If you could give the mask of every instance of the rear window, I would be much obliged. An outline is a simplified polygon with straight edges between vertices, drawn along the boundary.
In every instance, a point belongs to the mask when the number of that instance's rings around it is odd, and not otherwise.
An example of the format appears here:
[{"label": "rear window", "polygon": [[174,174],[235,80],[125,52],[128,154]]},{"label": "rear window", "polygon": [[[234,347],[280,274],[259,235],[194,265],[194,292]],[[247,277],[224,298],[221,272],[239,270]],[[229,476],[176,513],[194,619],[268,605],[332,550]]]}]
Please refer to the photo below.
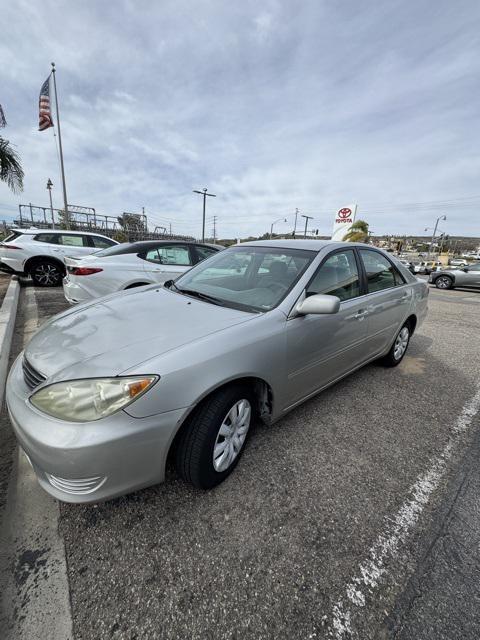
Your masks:
[{"label": "rear window", "polygon": [[22,235],[24,235],[20,232],[16,231],[12,231],[9,235],[7,235],[3,241],[4,242],[10,242],[16,239]]},{"label": "rear window", "polygon": [[120,244],[116,244],[106,249],[94,252],[96,257],[105,257],[123,254],[134,253],[138,252],[138,248],[129,243],[122,243]]}]

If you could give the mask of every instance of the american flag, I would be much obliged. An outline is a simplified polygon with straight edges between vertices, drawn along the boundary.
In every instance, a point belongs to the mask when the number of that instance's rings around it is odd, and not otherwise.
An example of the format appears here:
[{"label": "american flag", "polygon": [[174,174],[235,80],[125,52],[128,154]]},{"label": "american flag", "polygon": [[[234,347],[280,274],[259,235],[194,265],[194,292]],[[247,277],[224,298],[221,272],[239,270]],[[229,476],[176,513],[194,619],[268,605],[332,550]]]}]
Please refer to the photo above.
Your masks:
[{"label": "american flag", "polygon": [[53,126],[52,116],[50,106],[50,75],[43,84],[40,92],[39,101],[39,132],[49,128]]}]

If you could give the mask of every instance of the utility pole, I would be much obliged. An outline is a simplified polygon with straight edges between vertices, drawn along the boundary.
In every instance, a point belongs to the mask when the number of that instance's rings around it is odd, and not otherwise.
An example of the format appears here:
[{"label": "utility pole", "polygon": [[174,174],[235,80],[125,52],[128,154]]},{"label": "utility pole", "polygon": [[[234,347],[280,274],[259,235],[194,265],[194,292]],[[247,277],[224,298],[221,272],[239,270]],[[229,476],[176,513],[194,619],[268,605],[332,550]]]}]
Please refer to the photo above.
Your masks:
[{"label": "utility pole", "polygon": [[213,216],[213,242],[216,243],[216,224],[217,216]]},{"label": "utility pole", "polygon": [[313,216],[309,216],[301,214],[303,215],[300,217],[304,217],[305,219],[305,226],[304,235],[304,239],[306,239],[307,235],[308,220],[311,219],[313,219]]},{"label": "utility pole", "polygon": [[205,224],[206,202],[206,197],[208,196],[212,197],[216,197],[216,194],[208,193],[208,189],[204,188],[203,190],[193,190],[194,193],[197,193],[203,196],[203,212],[202,233],[202,242],[206,241],[205,240]]},{"label": "utility pole", "polygon": [[295,220],[293,234],[293,239],[295,239],[296,230],[298,214],[299,214],[299,210],[297,207],[295,210]]},{"label": "utility pole", "polygon": [[49,193],[50,206],[52,221],[52,229],[55,229],[55,224],[53,208],[52,199],[52,195],[51,190],[53,186],[53,184],[50,178],[49,177],[47,183],[46,187]]}]

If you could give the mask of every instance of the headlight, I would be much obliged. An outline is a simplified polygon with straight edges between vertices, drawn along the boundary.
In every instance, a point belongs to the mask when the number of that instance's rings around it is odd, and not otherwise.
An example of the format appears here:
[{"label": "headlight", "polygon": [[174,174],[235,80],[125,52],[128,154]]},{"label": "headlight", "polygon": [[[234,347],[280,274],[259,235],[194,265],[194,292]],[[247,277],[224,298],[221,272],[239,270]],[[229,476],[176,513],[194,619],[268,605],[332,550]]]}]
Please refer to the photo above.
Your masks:
[{"label": "headlight", "polygon": [[158,376],[132,377],[127,377],[92,379],[83,379],[56,383],[41,389],[32,395],[30,399],[33,405],[41,411],[56,418],[77,422],[83,422],[94,421],[110,415],[126,406],[142,395],[158,380]]}]

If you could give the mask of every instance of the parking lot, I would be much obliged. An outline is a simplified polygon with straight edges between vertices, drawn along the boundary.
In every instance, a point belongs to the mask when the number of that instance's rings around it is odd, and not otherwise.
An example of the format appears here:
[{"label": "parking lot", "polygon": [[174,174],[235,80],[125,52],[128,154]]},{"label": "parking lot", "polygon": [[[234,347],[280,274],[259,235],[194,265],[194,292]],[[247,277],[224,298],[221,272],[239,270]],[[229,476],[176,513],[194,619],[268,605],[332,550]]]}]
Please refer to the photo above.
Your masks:
[{"label": "parking lot", "polygon": [[[385,369],[375,364],[360,370],[294,411],[274,426],[256,426],[236,472],[212,492],[199,492],[176,478],[172,469],[163,484],[102,504],[83,506],[60,504],[57,525],[64,545],[74,640],[106,638],[150,639],[383,638],[477,638],[480,634],[478,579],[479,483],[476,469],[480,447],[480,385],[477,366],[480,361],[480,293],[473,290],[441,291],[430,289],[429,316],[412,339],[408,354],[397,369]],[[23,623],[20,604],[35,607],[36,592],[55,574],[48,561],[48,543],[43,538],[40,547],[22,550],[28,554],[3,561],[15,579],[7,595],[15,601],[3,604],[4,637],[19,638]],[[22,284],[13,351],[19,353],[26,335],[52,315],[67,308],[61,289],[36,289],[27,282]],[[1,418],[3,504],[9,514],[7,489],[15,475],[14,443],[5,409]],[[35,581],[21,580],[27,568],[35,577]],[[9,279],[0,275],[0,292]],[[34,494],[42,490],[34,484],[27,489]]]}]

